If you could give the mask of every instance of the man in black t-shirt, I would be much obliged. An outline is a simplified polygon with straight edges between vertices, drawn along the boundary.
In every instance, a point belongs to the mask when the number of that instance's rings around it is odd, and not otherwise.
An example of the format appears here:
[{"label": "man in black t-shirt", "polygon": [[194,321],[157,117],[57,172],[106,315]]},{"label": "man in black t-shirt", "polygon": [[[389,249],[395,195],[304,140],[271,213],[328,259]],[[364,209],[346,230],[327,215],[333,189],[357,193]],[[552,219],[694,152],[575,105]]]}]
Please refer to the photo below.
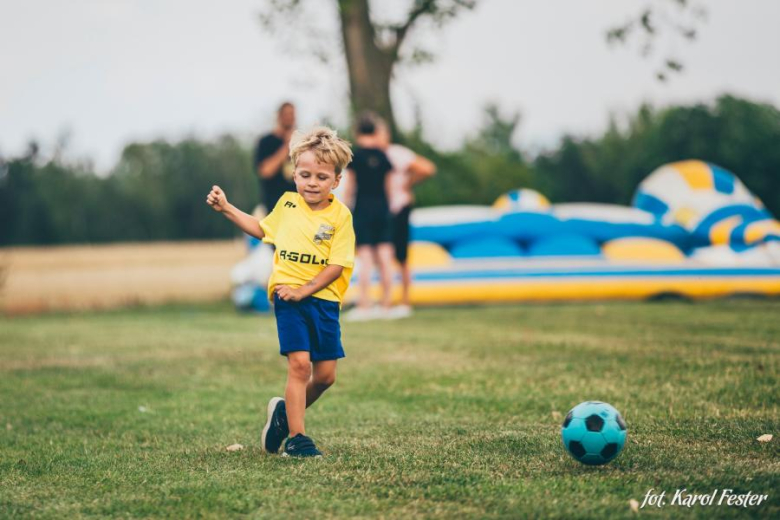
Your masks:
[{"label": "man in black t-shirt", "polygon": [[295,126],[295,106],[289,102],[284,102],[277,111],[277,124],[272,133],[264,136],[259,140],[255,150],[254,159],[254,167],[260,181],[260,200],[265,206],[266,212],[270,213],[283,193],[287,191],[296,191],[292,178],[294,168],[289,158],[289,141]]}]

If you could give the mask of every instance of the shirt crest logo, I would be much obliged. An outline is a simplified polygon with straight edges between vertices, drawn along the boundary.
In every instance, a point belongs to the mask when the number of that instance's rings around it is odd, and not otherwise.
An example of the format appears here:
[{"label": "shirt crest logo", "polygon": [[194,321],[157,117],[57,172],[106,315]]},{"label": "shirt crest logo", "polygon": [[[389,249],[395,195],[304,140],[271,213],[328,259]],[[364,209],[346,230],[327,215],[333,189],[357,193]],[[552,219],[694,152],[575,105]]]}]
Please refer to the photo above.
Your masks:
[{"label": "shirt crest logo", "polygon": [[332,238],[335,227],[325,224],[321,224],[317,232],[314,237],[314,243],[319,245],[324,241],[329,240]]}]

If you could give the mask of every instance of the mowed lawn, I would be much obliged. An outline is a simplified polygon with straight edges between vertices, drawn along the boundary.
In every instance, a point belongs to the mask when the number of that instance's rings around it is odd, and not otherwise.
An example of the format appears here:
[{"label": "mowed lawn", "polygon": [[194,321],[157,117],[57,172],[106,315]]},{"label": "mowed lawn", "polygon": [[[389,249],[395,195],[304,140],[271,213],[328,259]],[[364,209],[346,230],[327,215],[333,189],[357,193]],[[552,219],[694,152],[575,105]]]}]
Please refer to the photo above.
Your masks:
[{"label": "mowed lawn", "polygon": [[[648,489],[710,493],[716,489],[769,494],[769,501],[754,508],[671,506],[640,510],[639,517],[780,517],[779,389],[780,301],[735,300],[704,303],[634,303],[530,305],[422,309],[407,321],[343,324],[347,358],[340,363],[338,382],[307,415],[307,429],[326,456],[321,460],[293,460],[264,454],[258,444],[268,398],[282,392],[286,370],[278,351],[273,317],[237,314],[229,305],[149,308],[91,314],[68,314],[0,319],[0,517],[162,517],[339,518],[352,516],[394,518],[635,517],[628,500],[641,501]],[[583,400],[604,400],[621,410],[629,426],[625,451],[607,467],[584,467],[565,454],[560,437],[562,415]],[[225,451],[234,442],[246,446],[241,452]],[[758,443],[757,436],[775,434],[770,443]]]}]

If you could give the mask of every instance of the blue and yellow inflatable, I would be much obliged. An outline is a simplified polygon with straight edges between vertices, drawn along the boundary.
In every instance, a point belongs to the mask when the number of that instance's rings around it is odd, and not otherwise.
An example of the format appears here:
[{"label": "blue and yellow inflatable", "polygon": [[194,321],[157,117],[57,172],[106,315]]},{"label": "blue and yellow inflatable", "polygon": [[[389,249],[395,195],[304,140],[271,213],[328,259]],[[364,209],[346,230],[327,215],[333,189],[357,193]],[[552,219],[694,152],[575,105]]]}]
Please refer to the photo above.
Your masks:
[{"label": "blue and yellow inflatable", "polygon": [[766,295],[780,295],[780,225],[738,178],[723,168],[701,161],[683,161],[662,166],[649,175],[638,187],[632,207],[600,204],[552,204],[542,195],[529,189],[518,189],[499,197],[492,206],[460,206],[416,209],[412,215],[412,243],[410,259],[413,269],[412,302],[426,304],[587,299],[641,299],[670,294],[693,298],[706,298],[747,293]]}]

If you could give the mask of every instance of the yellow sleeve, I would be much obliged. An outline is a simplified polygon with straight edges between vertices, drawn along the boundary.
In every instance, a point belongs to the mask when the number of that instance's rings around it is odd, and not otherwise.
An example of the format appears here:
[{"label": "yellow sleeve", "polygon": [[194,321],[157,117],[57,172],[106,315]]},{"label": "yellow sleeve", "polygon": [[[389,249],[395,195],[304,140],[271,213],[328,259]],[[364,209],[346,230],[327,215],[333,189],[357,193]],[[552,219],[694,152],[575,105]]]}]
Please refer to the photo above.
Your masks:
[{"label": "yellow sleeve", "polygon": [[263,219],[258,223],[264,234],[263,241],[265,243],[274,244],[282,212],[281,209],[285,197],[283,195],[277,202],[273,210]]},{"label": "yellow sleeve", "polygon": [[355,247],[355,235],[353,225],[352,215],[347,210],[347,216],[335,231],[331,244],[330,253],[328,260],[329,265],[339,265],[348,268],[354,267]]}]

